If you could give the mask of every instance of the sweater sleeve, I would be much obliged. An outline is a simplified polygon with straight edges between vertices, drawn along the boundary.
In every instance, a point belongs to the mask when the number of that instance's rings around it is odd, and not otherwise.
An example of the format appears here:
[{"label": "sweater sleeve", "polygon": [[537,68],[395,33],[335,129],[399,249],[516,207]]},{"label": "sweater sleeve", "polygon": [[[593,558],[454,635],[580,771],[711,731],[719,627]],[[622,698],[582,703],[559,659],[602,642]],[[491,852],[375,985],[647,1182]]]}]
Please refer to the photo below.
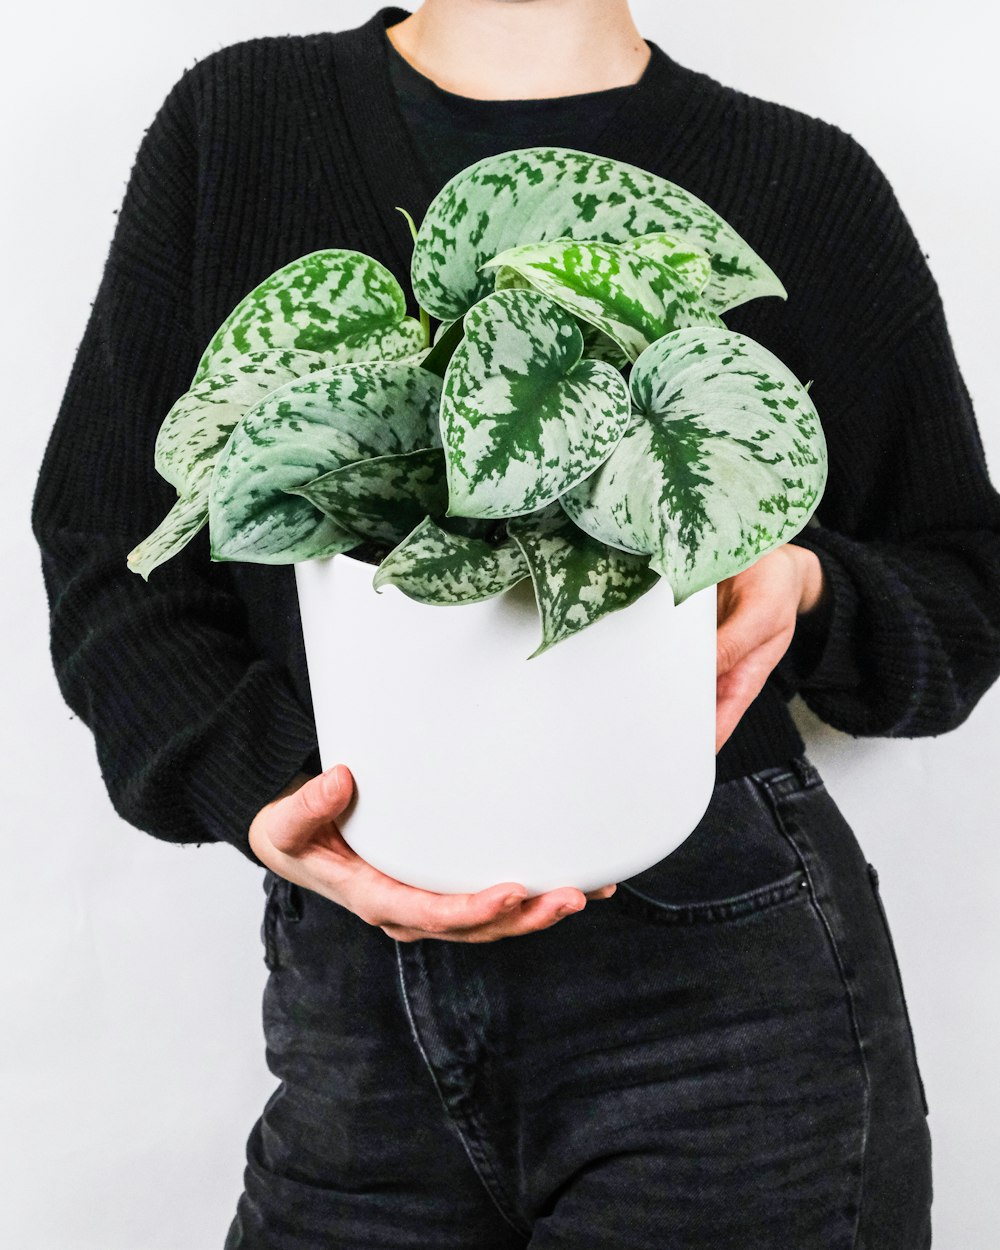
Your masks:
[{"label": "sweater sleeve", "polygon": [[107,260],[40,467],[30,515],[48,601],[51,658],[62,697],[93,733],[101,773],[114,809],[131,825],[173,843],[229,842],[260,867],[247,838],[252,817],[301,770],[319,772],[313,712],[299,703],[284,669],[254,653],[245,630],[245,611],[225,564],[211,562],[205,530],[145,580],[127,568],[126,555],[161,520],[177,494],[154,470],[154,444],[163,416],[189,386],[201,353],[191,331],[191,278],[198,162],[191,69],[172,88],[141,141],[125,192]]},{"label": "sweater sleeve", "polygon": [[963,723],[1000,674],[1000,497],[990,478],[974,408],[958,364],[940,293],[915,237],[885,177],[860,145],[853,145],[868,182],[849,235],[835,242],[864,257],[837,293],[841,310],[835,322],[825,313],[832,338],[839,334],[847,349],[838,359],[851,388],[826,393],[837,397],[835,419],[824,423],[829,447],[829,479],[814,520],[791,541],[817,553],[830,591],[827,605],[814,620],[801,616],[792,643],[776,669],[776,678],[832,727],[855,736],[916,737],[942,734]]}]

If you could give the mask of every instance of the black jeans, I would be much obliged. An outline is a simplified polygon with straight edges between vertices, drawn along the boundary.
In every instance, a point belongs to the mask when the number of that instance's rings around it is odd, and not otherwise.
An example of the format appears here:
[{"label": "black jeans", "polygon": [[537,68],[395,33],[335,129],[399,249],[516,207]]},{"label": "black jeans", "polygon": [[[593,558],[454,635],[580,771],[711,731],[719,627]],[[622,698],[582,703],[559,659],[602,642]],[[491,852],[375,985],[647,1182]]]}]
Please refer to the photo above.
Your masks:
[{"label": "black jeans", "polygon": [[930,1245],[930,1138],[911,1030],[876,875],[814,766],[806,757],[719,785],[698,828],[675,852],[547,930],[492,942],[396,941],[346,909],[269,873],[262,935],[270,974],[263,997],[267,1062],[280,1082],[248,1136],[245,1182],[225,1250],[673,1250],[923,1250]]}]

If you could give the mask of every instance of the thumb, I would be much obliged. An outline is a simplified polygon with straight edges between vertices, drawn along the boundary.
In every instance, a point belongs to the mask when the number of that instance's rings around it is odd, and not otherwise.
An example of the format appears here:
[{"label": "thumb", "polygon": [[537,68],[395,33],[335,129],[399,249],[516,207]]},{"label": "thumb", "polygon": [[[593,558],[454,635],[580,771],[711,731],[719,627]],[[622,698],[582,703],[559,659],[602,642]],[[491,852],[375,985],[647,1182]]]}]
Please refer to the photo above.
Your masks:
[{"label": "thumb", "polygon": [[[312,778],[287,797],[281,805],[280,819],[282,827],[276,840],[273,834],[271,840],[300,844],[308,840],[310,836],[324,829],[347,808],[353,796],[354,784],[351,772],[344,764],[339,764]],[[291,850],[290,845],[281,848]]]}]

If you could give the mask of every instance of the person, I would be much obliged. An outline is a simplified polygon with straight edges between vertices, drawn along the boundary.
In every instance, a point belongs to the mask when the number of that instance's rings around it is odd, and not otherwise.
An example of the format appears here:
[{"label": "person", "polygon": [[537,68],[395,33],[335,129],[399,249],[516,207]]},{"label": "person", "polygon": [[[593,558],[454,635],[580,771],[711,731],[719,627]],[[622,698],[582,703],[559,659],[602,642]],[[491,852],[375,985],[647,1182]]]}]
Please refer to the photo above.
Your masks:
[{"label": "person", "polygon": [[[678,1248],[921,1250],[930,1244],[931,1152],[925,1093],[876,873],[807,753],[787,707],[795,692],[827,723],[854,736],[932,736],[959,726],[1000,673],[1000,509],[934,277],[888,180],[861,143],[833,123],[746,93],[681,64],[637,30],[626,0],[424,0],[415,12],[389,5],[352,30],[245,40],[207,55],[177,80],[140,143],[102,278],[39,472],[31,516],[49,599],[53,665],[65,700],[91,728],[109,797],[124,820],[172,843],[228,842],[264,870],[264,1021],[269,1067],[280,1082],[248,1135],[245,1176],[226,1250],[428,1246],[440,1250]],[[351,852],[335,823],[353,797],[349,761],[321,772],[290,567],[211,561],[204,531],[145,582],[126,569],[125,556],[174,501],[152,463],[158,423],[189,382],[211,332],[241,297],[282,263],[320,247],[355,247],[385,262],[407,293],[410,233],[397,204],[417,220],[448,177],[484,155],[541,142],[626,160],[681,184],[729,220],[784,281],[789,300],[755,300],[726,314],[726,323],[770,347],[811,389],[830,447],[830,477],[813,524],[718,587],[717,783],[703,820],[678,850],[634,877],[585,894],[569,886],[529,898],[517,881],[469,895],[435,895],[386,878]],[[587,762],[578,785],[615,785],[614,761]],[[505,796],[516,820],[517,778],[505,778]],[[414,833],[433,822],[433,810],[414,810]]]}]

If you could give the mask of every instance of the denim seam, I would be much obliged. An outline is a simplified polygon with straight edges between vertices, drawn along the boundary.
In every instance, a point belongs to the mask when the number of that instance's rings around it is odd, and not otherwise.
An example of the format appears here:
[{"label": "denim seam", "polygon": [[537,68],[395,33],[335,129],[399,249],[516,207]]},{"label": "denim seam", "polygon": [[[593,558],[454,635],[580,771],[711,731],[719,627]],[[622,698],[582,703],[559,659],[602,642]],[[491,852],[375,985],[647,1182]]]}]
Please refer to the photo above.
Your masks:
[{"label": "denim seam", "polygon": [[[871,1081],[857,1014],[854,994],[845,971],[843,959],[829,920],[818,899],[814,879],[798,841],[792,831],[802,836],[803,832],[792,812],[784,809],[780,800],[790,792],[788,787],[776,787],[772,793],[770,784],[764,780],[763,785],[771,795],[774,810],[780,829],[800,860],[808,885],[810,901],[823,926],[847,1000],[851,1027],[863,1075],[864,1105],[861,1141],[861,1165],[851,1250],[857,1250],[867,1176],[871,1105]],[[806,789],[819,788],[807,785]]]},{"label": "denim seam", "polygon": [[620,887],[653,909],[657,918],[668,924],[682,924],[717,923],[757,915],[796,896],[805,883],[801,871],[797,870],[778,881],[761,886],[744,893],[706,903],[678,904],[665,903],[645,894],[625,881],[619,882]]},{"label": "denim seam", "polygon": [[893,971],[900,998],[902,1015],[923,1111],[926,1117],[929,1113],[925,1088],[916,1049],[916,1043],[897,953],[880,889],[877,869],[872,863],[867,863],[868,878],[878,911],[881,925],[884,931]]},{"label": "denim seam", "polygon": [[[430,1074],[443,1109],[455,1127],[467,1155],[486,1192],[506,1223],[522,1236],[530,1235],[530,1231],[518,1225],[505,1208],[490,1182],[491,1180],[503,1196],[503,1201],[507,1201],[506,1193],[487,1158],[477,1158],[477,1154],[483,1155],[481,1150],[473,1150],[473,1144],[459,1119],[452,1110],[419,1033],[406,985],[403,965],[401,943],[398,939],[393,939],[395,943],[399,981],[404,1005],[411,1033],[424,1063]],[[489,1174],[490,1181],[484,1175],[484,1169]]]}]

